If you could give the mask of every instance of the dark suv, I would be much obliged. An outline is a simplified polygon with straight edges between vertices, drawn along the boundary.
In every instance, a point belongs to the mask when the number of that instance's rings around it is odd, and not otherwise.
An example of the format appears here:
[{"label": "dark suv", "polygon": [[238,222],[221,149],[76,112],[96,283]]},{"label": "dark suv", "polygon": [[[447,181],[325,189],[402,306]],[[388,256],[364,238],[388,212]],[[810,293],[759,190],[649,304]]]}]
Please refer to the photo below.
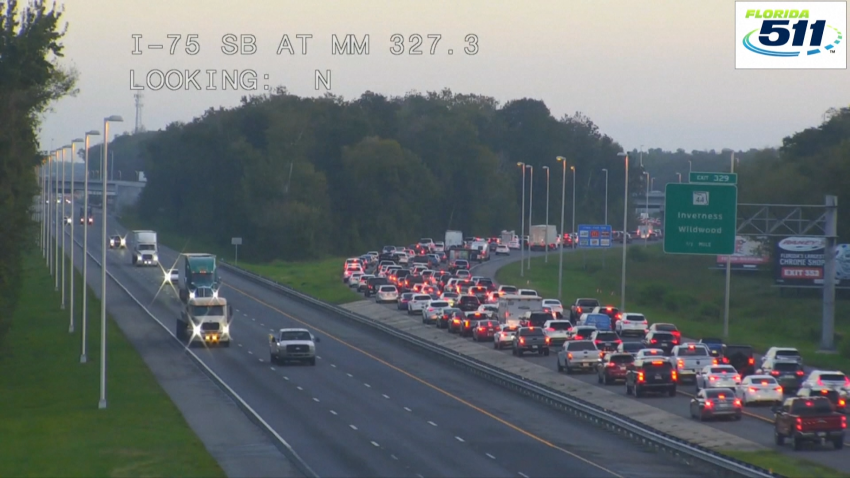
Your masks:
[{"label": "dark suv", "polygon": [[742,377],[746,377],[755,373],[755,366],[754,351],[751,346],[739,345],[726,345],[723,350],[723,363],[733,365]]},{"label": "dark suv", "polygon": [[461,295],[457,301],[457,307],[464,312],[477,311],[481,304],[481,302],[476,296],[468,295]]},{"label": "dark suv", "polygon": [[676,388],[678,379],[677,374],[669,360],[656,358],[653,357],[636,361],[633,368],[627,371],[625,379],[626,391],[627,395],[633,394],[637,397],[642,397],[646,392],[665,393],[671,397],[676,396]]},{"label": "dark suv", "polygon": [[365,297],[370,297],[375,294],[381,285],[386,285],[390,284],[389,279],[382,277],[375,277],[368,279],[366,288],[365,293]]}]

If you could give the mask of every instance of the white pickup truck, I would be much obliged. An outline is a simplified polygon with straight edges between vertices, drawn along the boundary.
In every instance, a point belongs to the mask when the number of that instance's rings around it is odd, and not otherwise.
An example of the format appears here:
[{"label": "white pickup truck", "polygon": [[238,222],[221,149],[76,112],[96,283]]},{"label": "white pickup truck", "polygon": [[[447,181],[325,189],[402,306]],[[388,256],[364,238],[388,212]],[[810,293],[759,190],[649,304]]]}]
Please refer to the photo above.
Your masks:
[{"label": "white pickup truck", "polygon": [[274,364],[283,364],[288,361],[308,362],[311,366],[316,366],[316,343],[321,340],[317,337],[313,336],[307,329],[297,328],[281,328],[278,333],[269,335],[270,349],[270,362]]},{"label": "white pickup truck", "polygon": [[689,343],[676,346],[672,349],[670,358],[679,376],[679,381],[684,381],[688,380],[695,381],[697,375],[706,365],[717,365],[717,359],[711,357],[708,347],[702,344],[694,343]]}]

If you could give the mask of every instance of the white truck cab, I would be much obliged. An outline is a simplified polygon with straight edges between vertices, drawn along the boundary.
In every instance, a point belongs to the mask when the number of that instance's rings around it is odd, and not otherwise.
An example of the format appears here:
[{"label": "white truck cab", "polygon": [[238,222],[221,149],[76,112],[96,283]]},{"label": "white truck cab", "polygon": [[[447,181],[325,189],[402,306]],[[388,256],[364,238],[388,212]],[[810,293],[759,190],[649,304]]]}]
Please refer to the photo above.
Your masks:
[{"label": "white truck cab", "polygon": [[270,360],[271,363],[283,364],[288,361],[294,361],[307,362],[312,366],[316,366],[316,343],[321,340],[317,337],[312,335],[309,330],[301,328],[284,328],[279,330],[276,334],[269,334]]},{"label": "white truck cab", "polygon": [[231,338],[230,333],[230,326],[232,318],[232,311],[225,298],[215,297],[193,297],[187,300],[180,317],[177,321],[176,335],[179,340],[187,342],[189,346],[199,342],[208,345],[221,345],[229,348]]}]

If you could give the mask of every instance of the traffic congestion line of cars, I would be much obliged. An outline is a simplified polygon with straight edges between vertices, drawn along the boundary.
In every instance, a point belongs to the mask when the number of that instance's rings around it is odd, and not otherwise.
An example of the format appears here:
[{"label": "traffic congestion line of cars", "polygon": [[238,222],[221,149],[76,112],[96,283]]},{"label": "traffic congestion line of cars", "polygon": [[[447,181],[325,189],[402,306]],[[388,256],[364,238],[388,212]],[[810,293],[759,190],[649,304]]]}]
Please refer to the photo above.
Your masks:
[{"label": "traffic congestion line of cars", "polygon": [[[493,278],[472,275],[470,261],[446,255],[438,243],[421,240],[416,244],[405,247],[390,246],[345,260],[342,281],[377,302],[395,303],[399,311],[420,317],[422,323],[480,342],[492,342],[494,349],[510,349],[513,355],[520,357],[526,354],[549,356],[554,348],[557,371],[565,373],[590,372],[596,374],[599,385],[624,384],[626,395],[660,394],[673,397],[687,382],[693,385],[689,416],[700,421],[723,418],[742,419],[744,407],[760,404],[772,405],[775,441],[778,446],[792,440],[796,451],[807,442],[832,443],[837,450],[844,445],[846,402],[850,393],[850,379],[843,372],[815,370],[807,375],[799,351],[788,347],[771,347],[757,362],[751,346],[725,344],[717,337],[685,342],[675,323],[650,323],[643,313],[621,311],[594,298],[578,298],[567,310],[559,300],[540,297],[536,291],[509,285],[497,285]],[[636,337],[641,341],[623,341],[628,336]]]}]

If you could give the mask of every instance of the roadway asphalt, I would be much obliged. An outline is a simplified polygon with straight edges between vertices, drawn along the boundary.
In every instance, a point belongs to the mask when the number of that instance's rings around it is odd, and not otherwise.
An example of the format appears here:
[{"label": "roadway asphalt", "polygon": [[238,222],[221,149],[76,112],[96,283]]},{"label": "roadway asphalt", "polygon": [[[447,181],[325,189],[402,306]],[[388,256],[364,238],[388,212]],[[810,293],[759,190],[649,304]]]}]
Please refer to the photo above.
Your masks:
[{"label": "roadway asphalt", "polygon": [[[366,328],[334,317],[224,272],[222,293],[234,307],[233,344],[230,348],[198,349],[203,360],[253,407],[302,457],[320,476],[349,477],[447,476],[542,477],[693,476],[694,470],[627,440],[574,419],[504,389],[435,361],[431,356],[387,339]],[[179,302],[173,289],[164,283],[161,268],[133,268],[127,250],[109,250],[106,259],[111,273],[165,323],[179,315]],[[276,328],[309,326],[320,338],[317,366],[269,366],[267,335]],[[160,260],[166,264],[176,263],[177,253],[160,246]],[[100,235],[90,233],[89,250],[96,255],[100,252]],[[109,233],[127,233],[116,221],[110,221]],[[611,461],[612,449],[619,459]]]},{"label": "roadway asphalt", "polygon": [[[847,448],[836,451],[830,446],[819,448],[809,448],[805,451],[795,452],[788,447],[776,447],[773,440],[773,422],[770,407],[760,407],[752,406],[745,409],[745,416],[741,422],[723,420],[707,422],[705,424],[734,435],[797,457],[810,459],[839,470],[850,471],[850,452]],[[645,398],[632,398],[679,416],[683,418],[682,426],[686,426],[691,419],[689,405],[695,391],[695,383],[682,383],[679,389],[679,393],[676,397],[656,396],[649,396]],[[518,261],[520,256],[518,251],[512,251],[510,256],[495,257],[491,260],[473,267],[472,275],[489,277],[496,281],[496,272],[507,264]],[[611,385],[598,384],[596,373],[589,374],[572,374],[571,377],[585,382],[592,386],[603,387],[618,394],[625,395],[625,386],[621,384]],[[525,360],[549,368],[557,373],[557,359],[553,356],[548,357],[532,355],[527,355],[517,360]],[[563,301],[567,306],[575,299],[565,290]],[[559,259],[556,252],[550,252],[550,261]],[[396,309],[396,304],[381,304],[390,309]],[[636,341],[640,338],[624,337],[623,341]],[[480,346],[493,348],[491,343],[481,343]],[[421,317],[416,316],[409,319],[419,322]],[[544,253],[533,253],[533,256],[541,257]],[[399,316],[407,316],[404,312],[399,311]],[[502,353],[511,354],[510,350],[503,350]],[[513,284],[519,287],[530,287],[520,284]],[[568,249],[565,253],[575,252]],[[648,315],[648,319],[652,322],[652,317]]]}]

